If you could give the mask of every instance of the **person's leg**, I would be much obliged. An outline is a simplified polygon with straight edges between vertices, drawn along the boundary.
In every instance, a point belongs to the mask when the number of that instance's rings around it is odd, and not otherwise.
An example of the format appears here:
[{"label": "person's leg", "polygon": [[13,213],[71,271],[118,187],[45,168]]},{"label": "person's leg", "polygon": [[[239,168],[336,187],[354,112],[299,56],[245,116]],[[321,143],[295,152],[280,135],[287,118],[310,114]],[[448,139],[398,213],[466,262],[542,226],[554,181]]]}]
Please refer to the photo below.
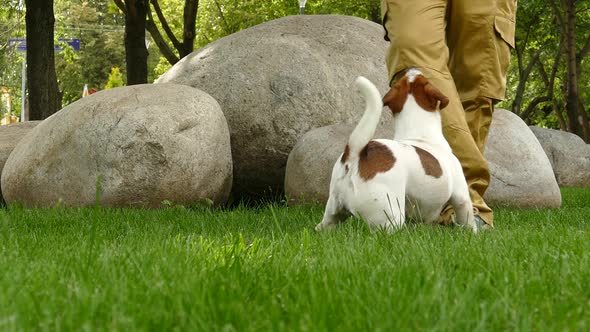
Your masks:
[{"label": "person's leg", "polygon": [[449,52],[445,41],[447,0],[415,0],[411,1],[397,0],[381,0],[383,19],[383,25],[385,29],[385,39],[391,42],[386,59],[391,85],[395,75],[412,66],[418,67],[421,71],[430,73],[448,81],[452,81],[448,66]]},{"label": "person's leg", "polygon": [[[451,0],[448,13],[447,41],[450,52],[449,67],[455,82],[465,112],[465,117],[474,140],[479,150],[483,153],[492,119],[493,107],[494,103],[504,98],[506,83],[506,74],[510,56],[510,49],[514,44],[514,22],[516,6],[516,0]],[[471,153],[458,149],[458,157],[462,163],[470,190],[472,200],[478,213],[487,224],[493,226],[493,215],[492,211],[483,200],[483,196],[489,184],[490,176],[487,165],[480,165],[478,160],[475,164],[467,163],[462,154]]]},{"label": "person's leg", "polygon": [[[472,136],[467,123],[464,110],[448,66],[449,60],[449,52],[446,41],[447,17],[447,0],[382,0],[386,36],[391,42],[388,54],[387,61],[390,79],[395,78],[396,74],[409,67],[415,66],[422,70],[428,80],[450,99],[449,105],[441,111],[443,132],[453,151],[460,161],[469,184],[472,188],[482,173],[488,175],[485,185],[489,182],[489,172],[482,154]],[[474,204],[483,201],[476,190],[469,190]],[[441,217],[441,223],[449,223],[452,209],[447,209]]]}]

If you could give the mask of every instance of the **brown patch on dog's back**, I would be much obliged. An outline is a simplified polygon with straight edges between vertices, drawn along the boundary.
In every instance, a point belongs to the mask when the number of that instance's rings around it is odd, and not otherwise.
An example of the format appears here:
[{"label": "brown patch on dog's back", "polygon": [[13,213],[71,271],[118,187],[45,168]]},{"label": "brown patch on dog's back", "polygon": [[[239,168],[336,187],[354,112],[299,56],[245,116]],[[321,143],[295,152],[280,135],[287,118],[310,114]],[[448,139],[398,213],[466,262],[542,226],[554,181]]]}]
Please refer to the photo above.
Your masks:
[{"label": "brown patch on dog's back", "polygon": [[449,99],[443,94],[438,89],[428,82],[428,80],[423,76],[417,76],[415,80],[411,85],[411,92],[419,106],[428,111],[435,111],[437,108],[437,103],[440,102],[440,109],[444,108],[449,104]]},{"label": "brown patch on dog's back", "polygon": [[418,147],[414,146],[414,147],[424,169],[426,174],[434,177],[438,178],[442,176],[442,169],[439,162],[433,155],[426,151]]},{"label": "brown patch on dog's back", "polygon": [[396,161],[396,159],[391,150],[386,146],[376,141],[370,141],[361,151],[359,157],[359,176],[366,181],[370,180],[375,177],[377,173],[386,172],[393,168]]},{"label": "brown patch on dog's back", "polygon": [[350,153],[350,149],[348,143],[345,148],[344,152],[341,158],[341,163],[344,164],[348,159]]}]

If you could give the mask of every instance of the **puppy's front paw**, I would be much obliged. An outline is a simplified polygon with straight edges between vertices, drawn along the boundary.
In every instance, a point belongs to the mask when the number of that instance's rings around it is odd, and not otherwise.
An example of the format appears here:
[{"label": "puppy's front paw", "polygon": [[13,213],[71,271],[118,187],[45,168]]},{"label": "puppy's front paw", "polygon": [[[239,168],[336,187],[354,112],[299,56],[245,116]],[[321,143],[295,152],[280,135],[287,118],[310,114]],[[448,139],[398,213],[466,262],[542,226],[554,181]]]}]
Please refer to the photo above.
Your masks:
[{"label": "puppy's front paw", "polygon": [[316,225],[314,229],[316,233],[317,232],[318,232],[322,230],[323,228],[323,227],[322,223],[320,223]]},{"label": "puppy's front paw", "polygon": [[317,232],[325,230],[333,229],[337,226],[334,224],[330,224],[322,222],[321,222],[315,226],[315,231]]}]

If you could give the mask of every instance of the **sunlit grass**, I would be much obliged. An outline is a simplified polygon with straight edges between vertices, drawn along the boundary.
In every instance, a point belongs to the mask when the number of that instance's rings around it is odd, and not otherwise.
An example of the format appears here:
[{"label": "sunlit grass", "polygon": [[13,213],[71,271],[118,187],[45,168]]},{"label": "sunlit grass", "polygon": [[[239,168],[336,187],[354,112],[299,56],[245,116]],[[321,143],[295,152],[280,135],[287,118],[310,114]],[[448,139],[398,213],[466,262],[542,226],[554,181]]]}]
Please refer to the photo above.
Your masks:
[{"label": "sunlit grass", "polygon": [[590,326],[590,220],[590,190],[563,189],[564,207],[553,210],[496,209],[496,229],[476,236],[466,230],[418,225],[409,227],[390,235],[370,232],[363,223],[352,221],[333,232],[315,234],[312,227],[321,219],[322,207],[289,207],[273,204],[254,209],[243,208],[221,211],[174,208],[152,211],[139,210],[75,209],[31,210],[16,207],[0,210],[0,330],[169,330],[173,329],[202,330],[351,330],[588,330]]}]

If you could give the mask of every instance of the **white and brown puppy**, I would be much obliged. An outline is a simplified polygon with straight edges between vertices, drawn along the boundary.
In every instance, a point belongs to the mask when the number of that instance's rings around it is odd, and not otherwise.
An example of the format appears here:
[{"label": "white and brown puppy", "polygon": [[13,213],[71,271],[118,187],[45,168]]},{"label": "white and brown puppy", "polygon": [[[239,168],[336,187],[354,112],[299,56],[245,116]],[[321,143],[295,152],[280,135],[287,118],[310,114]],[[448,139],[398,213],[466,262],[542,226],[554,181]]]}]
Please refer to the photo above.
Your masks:
[{"label": "white and brown puppy", "polygon": [[[355,81],[366,101],[365,113],[349,138],[345,150],[333,168],[330,186],[330,193],[322,222],[316,226],[316,230],[331,228],[351,215],[362,218],[371,226],[392,230],[403,225],[407,216],[426,223],[434,223],[443,208],[449,201],[455,209],[457,223],[468,227],[477,232],[467,184],[460,164],[442,133],[441,116],[439,110],[447,106],[449,99],[427,81],[418,69],[410,69],[382,99],[377,89],[367,78],[360,77]],[[380,139],[371,140],[380,120],[383,104],[389,106],[394,116],[394,140]]]}]

